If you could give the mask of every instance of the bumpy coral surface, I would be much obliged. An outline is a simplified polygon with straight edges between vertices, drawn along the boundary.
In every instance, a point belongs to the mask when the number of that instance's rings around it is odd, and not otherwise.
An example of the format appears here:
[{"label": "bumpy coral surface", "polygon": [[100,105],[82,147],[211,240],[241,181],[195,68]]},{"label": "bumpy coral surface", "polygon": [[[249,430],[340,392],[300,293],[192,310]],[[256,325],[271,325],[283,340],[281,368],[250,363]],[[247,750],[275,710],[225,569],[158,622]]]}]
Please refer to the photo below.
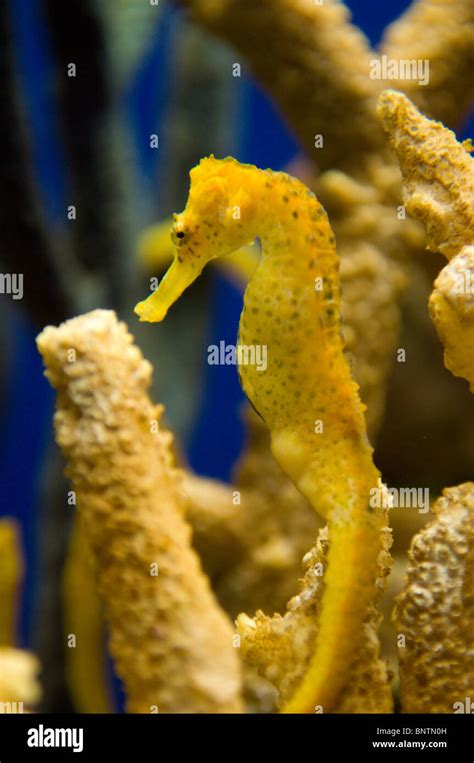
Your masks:
[{"label": "bumpy coral surface", "polygon": [[98,568],[99,590],[104,599],[110,627],[110,648],[127,691],[130,712],[234,712],[240,710],[240,665],[232,641],[232,626],[217,604],[191,544],[191,530],[184,518],[184,502],[177,473],[172,466],[169,434],[160,430],[161,408],[153,405],[147,395],[152,369],[135,346],[124,324],[118,323],[113,313],[98,310],[54,328],[46,328],[37,340],[47,368],[47,376],[59,394],[55,423],[57,440],[68,460],[68,470]]},{"label": "bumpy coral surface", "polygon": [[[246,670],[248,692],[256,698],[261,697],[268,701],[268,685],[274,689],[274,703],[281,707],[292,694],[308,667],[317,631],[317,623],[320,610],[329,542],[328,529],[324,528],[320,533],[316,544],[305,556],[303,562],[305,572],[299,593],[289,601],[286,614],[267,617],[260,610],[253,619],[243,613],[237,620],[237,629],[241,639],[242,656]],[[369,608],[363,627],[363,638],[358,650],[354,655],[354,661],[346,676],[346,682],[340,697],[331,711],[341,713],[392,712],[393,708],[390,679],[386,664],[380,657],[380,645],[377,634],[380,623],[380,614],[377,608],[390,567],[390,556],[388,552],[391,544],[390,533],[387,529],[384,533],[383,547],[379,557],[376,583],[377,595]],[[315,707],[313,712],[324,712],[324,707]],[[260,681],[255,678],[256,673]]]},{"label": "bumpy coral surface", "polygon": [[407,94],[422,111],[454,127],[461,117],[469,111],[474,94],[474,81],[472,75],[474,68],[474,0],[415,0],[403,15],[389,27],[380,48],[389,59],[429,62],[429,81],[420,87],[416,78],[402,80],[395,85]]},{"label": "bumpy coral surface", "polygon": [[403,711],[410,713],[451,713],[456,711],[456,703],[465,703],[467,698],[474,698],[474,483],[466,483],[458,487],[446,489],[433,508],[435,519],[413,539],[409,554],[410,562],[405,586],[396,606],[395,622],[401,645],[398,650],[401,672],[400,688]]},{"label": "bumpy coral surface", "polygon": [[378,109],[381,120],[390,137],[392,146],[398,157],[403,177],[403,196],[408,212],[419,219],[426,227],[428,237],[427,246],[434,251],[440,251],[449,259],[460,251],[463,245],[472,243],[474,211],[474,162],[469,153],[471,146],[458,143],[454,134],[440,123],[425,118],[403,93],[389,90],[381,94]]},{"label": "bumpy coral surface", "polygon": [[404,95],[395,91],[385,91],[380,97],[378,111],[385,128],[390,136],[391,143],[399,159],[404,181],[403,194],[408,211],[424,223],[428,234],[428,245],[432,250],[442,252],[450,261],[437,278],[430,300],[430,314],[445,348],[445,364],[455,375],[465,377],[474,391],[474,251],[472,243],[474,236],[474,161],[469,152],[473,149],[469,141],[459,145],[453,133],[441,124],[425,118]]}]

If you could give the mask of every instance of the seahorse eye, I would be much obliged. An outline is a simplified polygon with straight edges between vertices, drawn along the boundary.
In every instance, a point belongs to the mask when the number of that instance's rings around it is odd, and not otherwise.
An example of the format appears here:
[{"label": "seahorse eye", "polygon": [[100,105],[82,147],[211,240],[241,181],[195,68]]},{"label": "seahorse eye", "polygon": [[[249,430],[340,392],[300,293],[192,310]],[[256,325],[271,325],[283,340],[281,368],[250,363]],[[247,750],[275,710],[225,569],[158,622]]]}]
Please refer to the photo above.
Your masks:
[{"label": "seahorse eye", "polygon": [[179,231],[176,233],[176,237],[181,239],[185,237],[185,235],[184,231]]}]

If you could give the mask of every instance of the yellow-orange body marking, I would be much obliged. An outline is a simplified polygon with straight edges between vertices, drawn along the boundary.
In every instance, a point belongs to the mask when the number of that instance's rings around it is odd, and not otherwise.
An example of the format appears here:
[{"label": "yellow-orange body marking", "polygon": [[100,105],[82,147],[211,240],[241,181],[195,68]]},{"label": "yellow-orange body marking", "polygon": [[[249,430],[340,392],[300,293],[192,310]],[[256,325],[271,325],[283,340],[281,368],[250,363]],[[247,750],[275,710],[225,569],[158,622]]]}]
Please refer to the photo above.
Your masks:
[{"label": "yellow-orange body marking", "polygon": [[370,506],[370,491],[378,486],[380,476],[372,461],[372,450],[367,440],[363,408],[345,356],[341,332],[339,266],[334,237],[325,212],[316,198],[301,182],[285,174],[243,165],[231,158],[218,160],[210,156],[192,170],[189,199],[183,214],[175,215],[172,238],[176,248],[174,262],[155,292],[135,308],[141,320],[162,321],[169,307],[198,276],[208,261],[228,254],[259,237],[262,251],[260,261],[247,287],[239,328],[239,346],[267,348],[267,366],[240,363],[239,372],[244,391],[270,430],[273,456],[329,526],[330,548],[314,655],[300,685],[283,712],[314,712],[317,706],[329,711],[348,678],[348,672],[355,656],[368,606],[373,597],[377,558],[381,547],[381,530],[385,522],[382,510]]}]

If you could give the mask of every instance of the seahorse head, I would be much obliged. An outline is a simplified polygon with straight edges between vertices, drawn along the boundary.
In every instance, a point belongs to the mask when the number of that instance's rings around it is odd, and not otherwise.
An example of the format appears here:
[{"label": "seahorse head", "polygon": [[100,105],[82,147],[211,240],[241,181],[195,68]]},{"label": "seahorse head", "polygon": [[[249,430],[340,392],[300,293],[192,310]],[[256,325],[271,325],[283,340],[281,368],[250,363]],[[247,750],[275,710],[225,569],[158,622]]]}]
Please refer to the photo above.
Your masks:
[{"label": "seahorse head", "polygon": [[135,311],[142,321],[162,321],[169,308],[199,275],[210,260],[229,254],[249,242],[249,224],[254,213],[254,206],[251,202],[251,196],[246,189],[247,181],[251,182],[251,173],[248,178],[242,173],[242,165],[230,158],[219,160],[212,156],[202,160],[190,173],[190,192],[184,212],[174,215],[171,237],[175,248],[173,262],[157,289],[149,298],[136,306]]}]

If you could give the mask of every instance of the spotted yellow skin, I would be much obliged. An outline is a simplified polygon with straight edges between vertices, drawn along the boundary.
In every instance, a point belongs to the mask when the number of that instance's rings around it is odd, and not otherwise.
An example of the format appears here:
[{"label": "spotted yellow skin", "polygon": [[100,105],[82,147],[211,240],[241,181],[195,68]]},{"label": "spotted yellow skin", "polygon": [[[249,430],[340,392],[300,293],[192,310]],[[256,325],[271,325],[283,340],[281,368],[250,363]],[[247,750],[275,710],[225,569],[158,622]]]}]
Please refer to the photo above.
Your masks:
[{"label": "spotted yellow skin", "polygon": [[239,365],[242,388],[271,431],[271,453],[329,526],[330,548],[324,579],[325,589],[314,652],[303,681],[282,712],[315,712],[315,708],[330,711],[343,687],[356,652],[367,608],[373,597],[377,558],[381,547],[381,530],[385,522],[382,512],[369,506],[369,491],[378,485],[380,475],[372,462],[372,450],[367,439],[363,408],[345,354],[341,330],[339,268],[334,237],[326,214],[316,197],[299,181],[287,175],[240,164],[232,158],[221,160],[209,157],[192,170],[189,199],[183,213],[175,216],[172,238],[176,248],[174,262],[156,291],[134,309],[143,321],[162,321],[169,307],[197,277],[208,261],[228,254],[259,237],[262,251],[260,261],[247,287],[239,328],[239,345],[267,345],[267,370],[258,370],[257,365]]},{"label": "spotted yellow skin", "polygon": [[[170,237],[170,231],[172,227],[172,220],[168,218],[163,221],[147,228],[140,236],[137,245],[137,259],[146,270],[160,270],[169,266],[173,258],[174,249]],[[244,246],[229,255],[225,259],[216,261],[217,265],[221,265],[225,273],[233,279],[238,285],[246,284],[253,274],[258,260],[258,252],[256,246]]]}]

